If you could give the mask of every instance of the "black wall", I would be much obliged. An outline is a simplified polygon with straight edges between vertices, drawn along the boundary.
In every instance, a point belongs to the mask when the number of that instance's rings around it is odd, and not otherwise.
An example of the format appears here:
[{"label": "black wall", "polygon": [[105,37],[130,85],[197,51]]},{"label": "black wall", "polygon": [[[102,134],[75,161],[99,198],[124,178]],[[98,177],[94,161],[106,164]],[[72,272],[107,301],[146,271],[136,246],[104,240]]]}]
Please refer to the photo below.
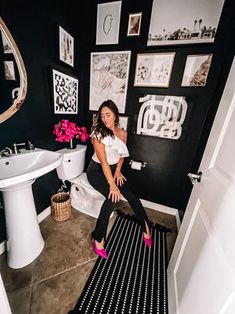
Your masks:
[{"label": "black wall", "polygon": [[[189,171],[197,171],[213,120],[234,55],[234,24],[233,19],[234,5],[232,0],[226,0],[219,24],[215,42],[210,44],[193,44],[157,47],[147,47],[147,38],[152,5],[152,0],[122,0],[122,7],[119,40],[119,45],[106,45],[96,46],[96,10],[98,1],[87,0],[84,4],[73,1],[45,2],[47,1],[34,2],[27,0],[24,4],[13,1],[0,1],[0,15],[8,27],[16,42],[24,60],[28,76],[28,92],[24,104],[16,114],[0,125],[0,148],[29,139],[38,147],[54,150],[64,147],[64,144],[55,142],[52,130],[55,123],[66,117],[90,128],[92,116],[89,106],[90,52],[105,51],[131,50],[131,61],[125,115],[129,116],[128,132],[129,130],[128,144],[130,151],[130,158],[147,162],[147,167],[141,171],[136,171],[129,168],[127,159],[125,166],[130,183],[140,198],[184,210],[191,191],[191,185],[187,177]],[[183,136],[177,141],[135,134],[137,117],[140,105],[138,99],[146,94],[187,96],[189,108],[187,117],[183,126]],[[133,86],[136,59],[137,53],[150,52],[166,52],[171,51],[176,52],[169,88],[142,88]],[[57,115],[53,114],[51,69],[55,69],[79,78],[79,110],[78,115]],[[206,86],[199,88],[180,87],[187,54],[213,53],[212,63]],[[50,198],[60,186],[60,182],[57,178],[56,171],[52,172],[40,178],[33,184],[33,189],[38,214],[50,205]],[[73,68],[60,61],[58,46],[59,24],[74,37],[75,49],[75,63]],[[139,37],[127,37],[128,13],[143,12],[142,18],[141,32]],[[2,217],[0,227],[0,242],[5,238]],[[87,163],[91,155],[92,149],[89,141],[88,146]],[[76,9],[75,5],[81,5],[80,10]],[[1,216],[4,210],[0,210]]]}]

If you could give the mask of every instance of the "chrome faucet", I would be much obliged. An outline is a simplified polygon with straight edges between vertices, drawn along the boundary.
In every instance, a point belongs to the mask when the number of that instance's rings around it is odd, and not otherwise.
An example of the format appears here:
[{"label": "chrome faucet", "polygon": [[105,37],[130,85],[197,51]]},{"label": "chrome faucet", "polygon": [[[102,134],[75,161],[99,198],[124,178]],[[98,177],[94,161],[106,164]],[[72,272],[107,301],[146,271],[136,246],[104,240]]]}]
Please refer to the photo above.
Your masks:
[{"label": "chrome faucet", "polygon": [[29,140],[28,140],[26,145],[26,149],[30,150],[34,150],[34,148],[35,148],[33,143]]},{"label": "chrome faucet", "polygon": [[24,143],[13,143],[13,152],[14,154],[18,154],[19,152],[18,147],[20,146],[24,146],[27,144],[23,142]]},{"label": "chrome faucet", "polygon": [[25,149],[29,150],[33,150],[35,148],[32,142],[28,140],[27,142],[18,143],[14,143],[13,146],[13,153],[16,154],[20,153],[19,149],[17,148],[20,146],[24,146],[25,148]]},{"label": "chrome faucet", "polygon": [[6,147],[0,151],[0,157],[8,157],[12,155],[13,153],[11,148],[7,147]]}]

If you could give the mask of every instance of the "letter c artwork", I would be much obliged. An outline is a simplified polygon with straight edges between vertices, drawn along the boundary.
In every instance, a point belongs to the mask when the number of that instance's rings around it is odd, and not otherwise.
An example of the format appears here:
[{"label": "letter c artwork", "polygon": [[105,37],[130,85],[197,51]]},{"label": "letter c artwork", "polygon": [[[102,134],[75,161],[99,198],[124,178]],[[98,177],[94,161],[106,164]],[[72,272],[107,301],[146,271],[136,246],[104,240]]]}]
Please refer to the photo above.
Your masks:
[{"label": "letter c artwork", "polygon": [[103,32],[107,35],[110,31],[112,27],[113,17],[111,14],[107,14],[104,19],[103,22]]}]

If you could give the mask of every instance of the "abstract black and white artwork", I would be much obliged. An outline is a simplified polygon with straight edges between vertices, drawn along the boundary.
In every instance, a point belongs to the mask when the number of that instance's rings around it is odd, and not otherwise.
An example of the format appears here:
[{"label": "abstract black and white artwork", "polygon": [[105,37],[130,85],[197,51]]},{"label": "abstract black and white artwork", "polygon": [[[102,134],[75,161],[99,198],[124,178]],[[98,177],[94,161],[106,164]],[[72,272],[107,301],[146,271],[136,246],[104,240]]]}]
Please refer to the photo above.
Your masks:
[{"label": "abstract black and white artwork", "polygon": [[125,111],[127,89],[130,63],[130,59],[131,51],[117,51],[115,52],[99,52],[91,53],[90,78],[90,100],[89,109],[96,111],[100,106],[103,101],[110,99],[116,104],[120,113],[124,113]]},{"label": "abstract black and white artwork", "polygon": [[53,72],[53,85],[54,107],[54,113],[57,114],[77,114],[78,110],[78,79],[53,69],[52,74]]},{"label": "abstract black and white artwork", "polygon": [[162,45],[202,43],[214,42],[215,37],[221,14],[225,0],[176,0],[172,1],[168,0],[153,0],[152,10],[149,31],[147,45],[149,46]]},{"label": "abstract black and white artwork", "polygon": [[152,95],[147,95],[138,99],[141,104],[138,116],[136,133],[139,134],[159,137],[163,138],[167,138],[176,140],[180,138],[182,133],[182,125],[185,119],[187,111],[188,106],[184,96],[174,96]]}]

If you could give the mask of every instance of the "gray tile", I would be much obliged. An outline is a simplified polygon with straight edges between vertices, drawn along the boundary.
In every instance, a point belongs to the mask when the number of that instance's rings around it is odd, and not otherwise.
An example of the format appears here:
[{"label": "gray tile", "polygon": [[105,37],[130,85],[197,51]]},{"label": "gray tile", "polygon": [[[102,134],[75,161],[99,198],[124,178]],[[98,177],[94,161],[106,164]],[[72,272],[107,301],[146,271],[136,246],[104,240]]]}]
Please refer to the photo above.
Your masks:
[{"label": "gray tile", "polygon": [[30,312],[31,293],[31,287],[29,287],[27,288],[21,289],[14,292],[8,294],[8,298],[12,313],[13,314],[29,314]]},{"label": "gray tile", "polygon": [[95,255],[92,249],[90,234],[94,227],[95,223],[95,219],[86,215],[82,214],[77,217],[62,223],[55,222],[56,226],[55,228],[54,225],[52,231],[47,231],[47,237],[44,250],[35,262],[33,277],[33,283],[37,282],[60,273],[79,265],[94,258]]},{"label": "gray tile", "polygon": [[83,265],[78,266],[71,270],[47,280],[33,286],[31,303],[30,314],[63,314],[67,313],[74,308],[87,280],[92,269],[96,261],[96,259]]},{"label": "gray tile", "polygon": [[27,287],[31,284],[34,265],[34,262],[27,266],[23,268],[19,269],[13,269],[8,267],[6,260],[6,254],[5,252],[1,255],[0,260],[0,270],[2,278],[5,288],[7,292],[12,292],[22,288]]}]

